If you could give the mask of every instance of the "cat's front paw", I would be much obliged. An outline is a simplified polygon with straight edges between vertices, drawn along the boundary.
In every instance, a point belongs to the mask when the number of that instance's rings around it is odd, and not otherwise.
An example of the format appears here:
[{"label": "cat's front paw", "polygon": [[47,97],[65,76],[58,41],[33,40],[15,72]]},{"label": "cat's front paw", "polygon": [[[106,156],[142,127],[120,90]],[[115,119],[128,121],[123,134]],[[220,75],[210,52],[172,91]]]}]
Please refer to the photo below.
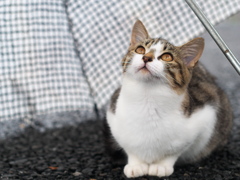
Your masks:
[{"label": "cat's front paw", "polygon": [[172,166],[166,166],[159,164],[153,164],[149,166],[149,168],[148,175],[153,176],[163,177],[164,176],[170,176],[173,172],[174,170]]},{"label": "cat's front paw", "polygon": [[131,165],[127,164],[124,168],[124,173],[128,178],[132,178],[146,175],[148,174],[148,168],[149,168],[147,164],[141,164]]}]

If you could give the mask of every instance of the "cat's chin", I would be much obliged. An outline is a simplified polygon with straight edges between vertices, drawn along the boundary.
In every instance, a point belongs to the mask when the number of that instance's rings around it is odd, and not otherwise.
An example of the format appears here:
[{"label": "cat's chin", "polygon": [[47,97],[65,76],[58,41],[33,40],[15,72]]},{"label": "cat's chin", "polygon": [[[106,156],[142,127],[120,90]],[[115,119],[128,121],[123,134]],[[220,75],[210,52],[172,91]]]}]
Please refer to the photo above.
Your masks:
[{"label": "cat's chin", "polygon": [[153,75],[155,74],[151,72],[147,67],[142,67],[144,68],[140,68],[137,73],[136,73],[139,78],[143,80],[149,80],[147,81],[152,80],[160,80],[160,77]]},{"label": "cat's chin", "polygon": [[128,71],[125,72],[123,76],[128,77],[132,79],[134,79],[138,81],[143,82],[152,83],[150,82],[159,83],[164,83],[164,79],[158,76],[148,68],[146,67],[142,67],[137,69],[132,69]]},{"label": "cat's chin", "polygon": [[144,66],[145,67],[140,68],[138,72],[143,74],[144,75],[152,75],[152,74],[148,69],[148,68]]},{"label": "cat's chin", "polygon": [[144,69],[139,70],[138,72],[132,75],[132,77],[138,81],[149,83],[154,82],[160,82],[158,81],[162,82],[163,81],[159,78],[161,77],[157,77],[152,74],[148,69],[142,68]]}]

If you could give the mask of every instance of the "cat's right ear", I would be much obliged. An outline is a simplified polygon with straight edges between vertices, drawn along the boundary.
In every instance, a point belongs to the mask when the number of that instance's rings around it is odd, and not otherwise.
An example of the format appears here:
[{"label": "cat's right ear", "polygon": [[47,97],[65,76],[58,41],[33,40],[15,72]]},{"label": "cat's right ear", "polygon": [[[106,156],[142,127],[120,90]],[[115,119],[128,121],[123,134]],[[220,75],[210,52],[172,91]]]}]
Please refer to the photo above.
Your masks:
[{"label": "cat's right ear", "polygon": [[134,25],[132,30],[131,41],[130,47],[134,47],[135,45],[144,41],[144,40],[149,38],[148,32],[147,31],[144,25],[143,24],[140,20],[137,20]]},{"label": "cat's right ear", "polygon": [[196,64],[201,56],[204,48],[204,39],[202,38],[196,38],[192,40],[185,44],[180,47],[181,55],[182,53],[183,60],[187,66],[189,68],[193,68]]}]

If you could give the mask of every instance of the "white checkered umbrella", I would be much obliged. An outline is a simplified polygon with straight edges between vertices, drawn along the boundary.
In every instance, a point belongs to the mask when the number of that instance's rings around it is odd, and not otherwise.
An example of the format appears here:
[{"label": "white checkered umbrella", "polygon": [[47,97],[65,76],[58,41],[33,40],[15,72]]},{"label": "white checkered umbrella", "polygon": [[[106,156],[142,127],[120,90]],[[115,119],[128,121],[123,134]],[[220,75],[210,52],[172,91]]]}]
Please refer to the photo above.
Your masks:
[{"label": "white checkered umbrella", "polygon": [[[136,19],[140,19],[144,23],[152,37],[158,37],[160,36],[176,45],[180,45],[197,36],[205,30],[202,24],[185,2],[184,0],[168,1],[170,0],[126,0],[122,1],[114,0],[104,0],[100,1],[92,0],[84,2],[84,6],[81,2],[72,1],[68,10],[73,26],[72,31],[77,44],[84,70],[91,88],[95,103],[99,109],[103,109],[103,112],[112,92],[119,86],[121,70],[120,65],[120,61],[126,51],[130,41],[130,35],[131,29]],[[216,24],[240,10],[240,0],[234,0],[230,1],[222,0],[198,0],[197,2],[212,24]]]},{"label": "white checkered umbrella", "polygon": [[[0,121],[15,119],[33,118],[41,114],[71,111],[81,111],[83,119],[86,114],[93,114],[89,117],[95,117],[94,104],[102,115],[113,91],[119,86],[121,70],[120,62],[129,45],[131,29],[137,18],[144,23],[152,37],[163,37],[176,45],[180,45],[197,36],[204,31],[204,28],[187,4],[182,0],[171,1],[167,0],[64,0],[8,0],[0,2],[0,82],[1,86],[0,93]],[[240,0],[197,0],[200,7],[214,25],[240,10]]]}]

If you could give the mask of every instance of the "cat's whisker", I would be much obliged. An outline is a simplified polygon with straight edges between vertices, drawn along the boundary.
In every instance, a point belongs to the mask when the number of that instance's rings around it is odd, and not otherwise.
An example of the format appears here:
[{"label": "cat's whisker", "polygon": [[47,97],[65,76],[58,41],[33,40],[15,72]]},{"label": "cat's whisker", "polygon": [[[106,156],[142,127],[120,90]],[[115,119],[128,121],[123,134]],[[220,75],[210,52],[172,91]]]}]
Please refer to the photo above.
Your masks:
[{"label": "cat's whisker", "polygon": [[176,67],[168,65],[166,65],[166,68],[176,70],[185,70],[182,68]]},{"label": "cat's whisker", "polygon": [[163,75],[161,76],[172,86],[173,86],[172,82],[166,77]]},{"label": "cat's whisker", "polygon": [[[173,86],[173,83],[165,76],[161,74],[164,79],[172,86]],[[176,79],[170,76],[167,76],[174,81],[176,81]]]},{"label": "cat's whisker", "polygon": [[[164,79],[167,82],[172,86],[172,83],[169,81],[169,79],[165,77],[165,75],[163,75],[162,73],[160,74],[162,78],[160,78],[163,82],[164,83],[164,81],[163,80]],[[157,68],[156,67],[152,67],[152,68],[154,71],[157,72]],[[163,79],[162,78],[163,78]]]},{"label": "cat's whisker", "polygon": [[175,81],[177,80],[171,76],[169,76],[169,78]]},{"label": "cat's whisker", "polygon": [[[181,78],[181,83],[184,84],[185,84],[184,80],[185,79]],[[175,81],[177,82],[177,79],[173,78],[174,77],[168,76],[171,78]],[[179,70],[180,70],[180,69],[179,68]]]},{"label": "cat's whisker", "polygon": [[[177,82],[177,79],[173,78],[175,77],[169,76],[169,78],[170,78],[176,82]],[[181,83],[184,84],[185,84],[184,79],[181,79]],[[182,68],[180,69],[175,69],[174,67],[174,70],[184,70]]]},{"label": "cat's whisker", "polygon": [[173,70],[184,70],[181,68],[173,68]]},{"label": "cat's whisker", "polygon": [[180,67],[176,67],[166,66],[167,69],[178,70],[184,70],[184,69]]}]

